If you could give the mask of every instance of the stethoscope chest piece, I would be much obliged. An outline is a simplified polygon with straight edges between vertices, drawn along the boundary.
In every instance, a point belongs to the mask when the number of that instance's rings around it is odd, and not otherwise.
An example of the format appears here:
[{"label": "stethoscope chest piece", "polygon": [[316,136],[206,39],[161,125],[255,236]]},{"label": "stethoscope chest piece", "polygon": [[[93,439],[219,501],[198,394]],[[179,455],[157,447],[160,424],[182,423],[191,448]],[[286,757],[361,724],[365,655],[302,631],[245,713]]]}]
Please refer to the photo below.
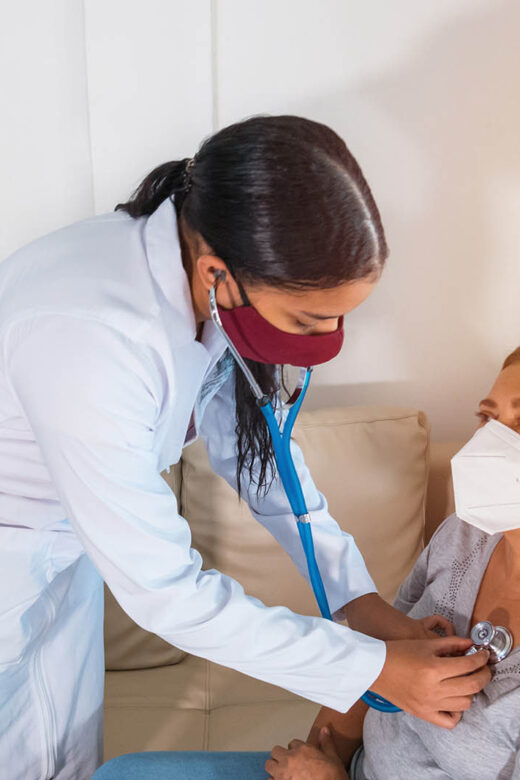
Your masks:
[{"label": "stethoscope chest piece", "polygon": [[489,649],[490,655],[489,663],[495,664],[501,661],[507,657],[511,651],[513,646],[513,637],[510,631],[506,628],[502,626],[494,626],[488,621],[481,621],[473,626],[470,636],[473,642],[473,646],[467,651],[466,655],[472,654],[483,648]]}]

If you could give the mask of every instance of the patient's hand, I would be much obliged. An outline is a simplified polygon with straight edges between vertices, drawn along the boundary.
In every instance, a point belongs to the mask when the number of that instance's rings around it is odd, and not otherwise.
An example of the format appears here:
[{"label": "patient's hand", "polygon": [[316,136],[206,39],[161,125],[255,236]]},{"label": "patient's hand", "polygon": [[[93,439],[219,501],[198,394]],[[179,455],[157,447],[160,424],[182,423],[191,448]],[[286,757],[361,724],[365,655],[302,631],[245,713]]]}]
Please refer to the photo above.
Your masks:
[{"label": "patient's hand", "polygon": [[297,739],[291,741],[287,749],[277,745],[271,752],[271,758],[266,761],[265,769],[273,780],[349,780],[348,775],[337,753],[329,730],[325,727],[321,729],[318,748]]}]

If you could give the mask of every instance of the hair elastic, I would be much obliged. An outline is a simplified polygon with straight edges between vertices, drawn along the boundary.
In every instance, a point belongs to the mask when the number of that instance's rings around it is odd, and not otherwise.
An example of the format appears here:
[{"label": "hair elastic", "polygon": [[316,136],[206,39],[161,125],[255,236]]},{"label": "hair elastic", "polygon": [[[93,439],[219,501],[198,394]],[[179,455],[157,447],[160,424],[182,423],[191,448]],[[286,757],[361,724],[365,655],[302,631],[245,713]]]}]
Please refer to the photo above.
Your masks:
[{"label": "hair elastic", "polygon": [[195,163],[195,157],[190,158],[186,158],[184,174],[184,179],[183,186],[186,193],[191,189],[192,183],[192,173]]}]

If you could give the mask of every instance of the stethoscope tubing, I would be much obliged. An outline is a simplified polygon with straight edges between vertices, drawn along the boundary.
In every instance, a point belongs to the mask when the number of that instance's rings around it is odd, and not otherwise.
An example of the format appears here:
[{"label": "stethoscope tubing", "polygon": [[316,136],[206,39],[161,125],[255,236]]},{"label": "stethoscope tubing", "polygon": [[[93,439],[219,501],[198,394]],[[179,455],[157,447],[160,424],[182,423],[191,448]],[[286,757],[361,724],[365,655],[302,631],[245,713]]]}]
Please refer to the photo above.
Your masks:
[{"label": "stethoscope tubing", "polygon": [[[332,620],[330,609],[319,567],[316,558],[310,517],[290,448],[292,430],[309,386],[312,367],[307,367],[299,396],[289,409],[282,431],[278,424],[271,401],[262,391],[244,360],[223,327],[218,311],[216,300],[216,286],[210,290],[209,301],[212,320],[225,339],[234,358],[244,375],[270,430],[277,469],[285,492],[295,518],[306,560],[311,586],[323,618]],[[400,712],[399,708],[373,692],[367,691],[361,698],[367,705],[381,712]]]},{"label": "stethoscope tubing", "polygon": [[[311,521],[290,449],[291,435],[295,421],[304,399],[310,380],[312,368],[306,370],[304,382],[299,396],[289,411],[282,431],[278,425],[271,402],[265,398],[259,401],[259,406],[269,428],[279,475],[296,520],[300,538],[306,559],[310,582],[322,617],[333,620],[318,564],[315,555]],[[392,713],[402,711],[398,707],[371,691],[367,691],[361,698],[367,705],[381,712]]]}]

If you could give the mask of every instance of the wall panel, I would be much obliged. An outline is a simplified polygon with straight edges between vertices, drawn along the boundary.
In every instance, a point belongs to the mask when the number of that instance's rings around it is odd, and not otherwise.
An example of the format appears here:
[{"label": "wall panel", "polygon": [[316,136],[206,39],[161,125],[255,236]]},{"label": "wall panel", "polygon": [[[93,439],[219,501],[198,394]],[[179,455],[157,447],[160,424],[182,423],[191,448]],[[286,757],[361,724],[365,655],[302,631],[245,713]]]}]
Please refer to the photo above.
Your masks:
[{"label": "wall panel", "polygon": [[520,343],[520,259],[520,102],[520,5],[513,0],[439,0],[433,4],[406,0],[322,0],[151,0],[145,3],[135,0],[25,0],[6,6],[0,31],[0,161],[1,257],[40,235],[88,215],[112,210],[156,163],[193,154],[200,140],[216,128],[255,113],[293,112],[329,123],[345,138],[363,168],[381,209],[391,251],[387,269],[374,295],[348,318],[345,350],[332,364],[317,369],[308,406],[342,403],[393,403],[423,407],[433,421],[435,438],[461,437],[471,433],[473,406],[484,395],[505,353]]},{"label": "wall panel", "polygon": [[123,0],[85,0],[87,65],[95,203],[96,212],[111,211],[117,202],[127,197],[146,173],[159,163],[188,156],[196,151],[196,144],[212,130],[211,19],[210,0],[149,0],[142,2]]},{"label": "wall panel", "polygon": [[364,169],[382,213],[391,254],[383,279],[373,296],[347,319],[347,340],[342,354],[332,363],[316,371],[310,405],[342,403],[398,403],[424,408],[433,420],[435,438],[466,436],[472,431],[474,406],[487,390],[505,354],[520,343],[520,261],[520,101],[520,5],[513,0],[439,0],[435,4],[404,0],[356,2],[352,0],[263,0],[218,0],[217,33],[218,114],[220,126],[256,113],[295,113],[330,124],[346,141]]},{"label": "wall panel", "polygon": [[85,79],[83,12],[80,0],[21,0],[3,7],[0,41],[0,207],[1,220],[0,241],[0,259],[4,257],[23,244],[58,227],[90,215],[93,209]]}]

